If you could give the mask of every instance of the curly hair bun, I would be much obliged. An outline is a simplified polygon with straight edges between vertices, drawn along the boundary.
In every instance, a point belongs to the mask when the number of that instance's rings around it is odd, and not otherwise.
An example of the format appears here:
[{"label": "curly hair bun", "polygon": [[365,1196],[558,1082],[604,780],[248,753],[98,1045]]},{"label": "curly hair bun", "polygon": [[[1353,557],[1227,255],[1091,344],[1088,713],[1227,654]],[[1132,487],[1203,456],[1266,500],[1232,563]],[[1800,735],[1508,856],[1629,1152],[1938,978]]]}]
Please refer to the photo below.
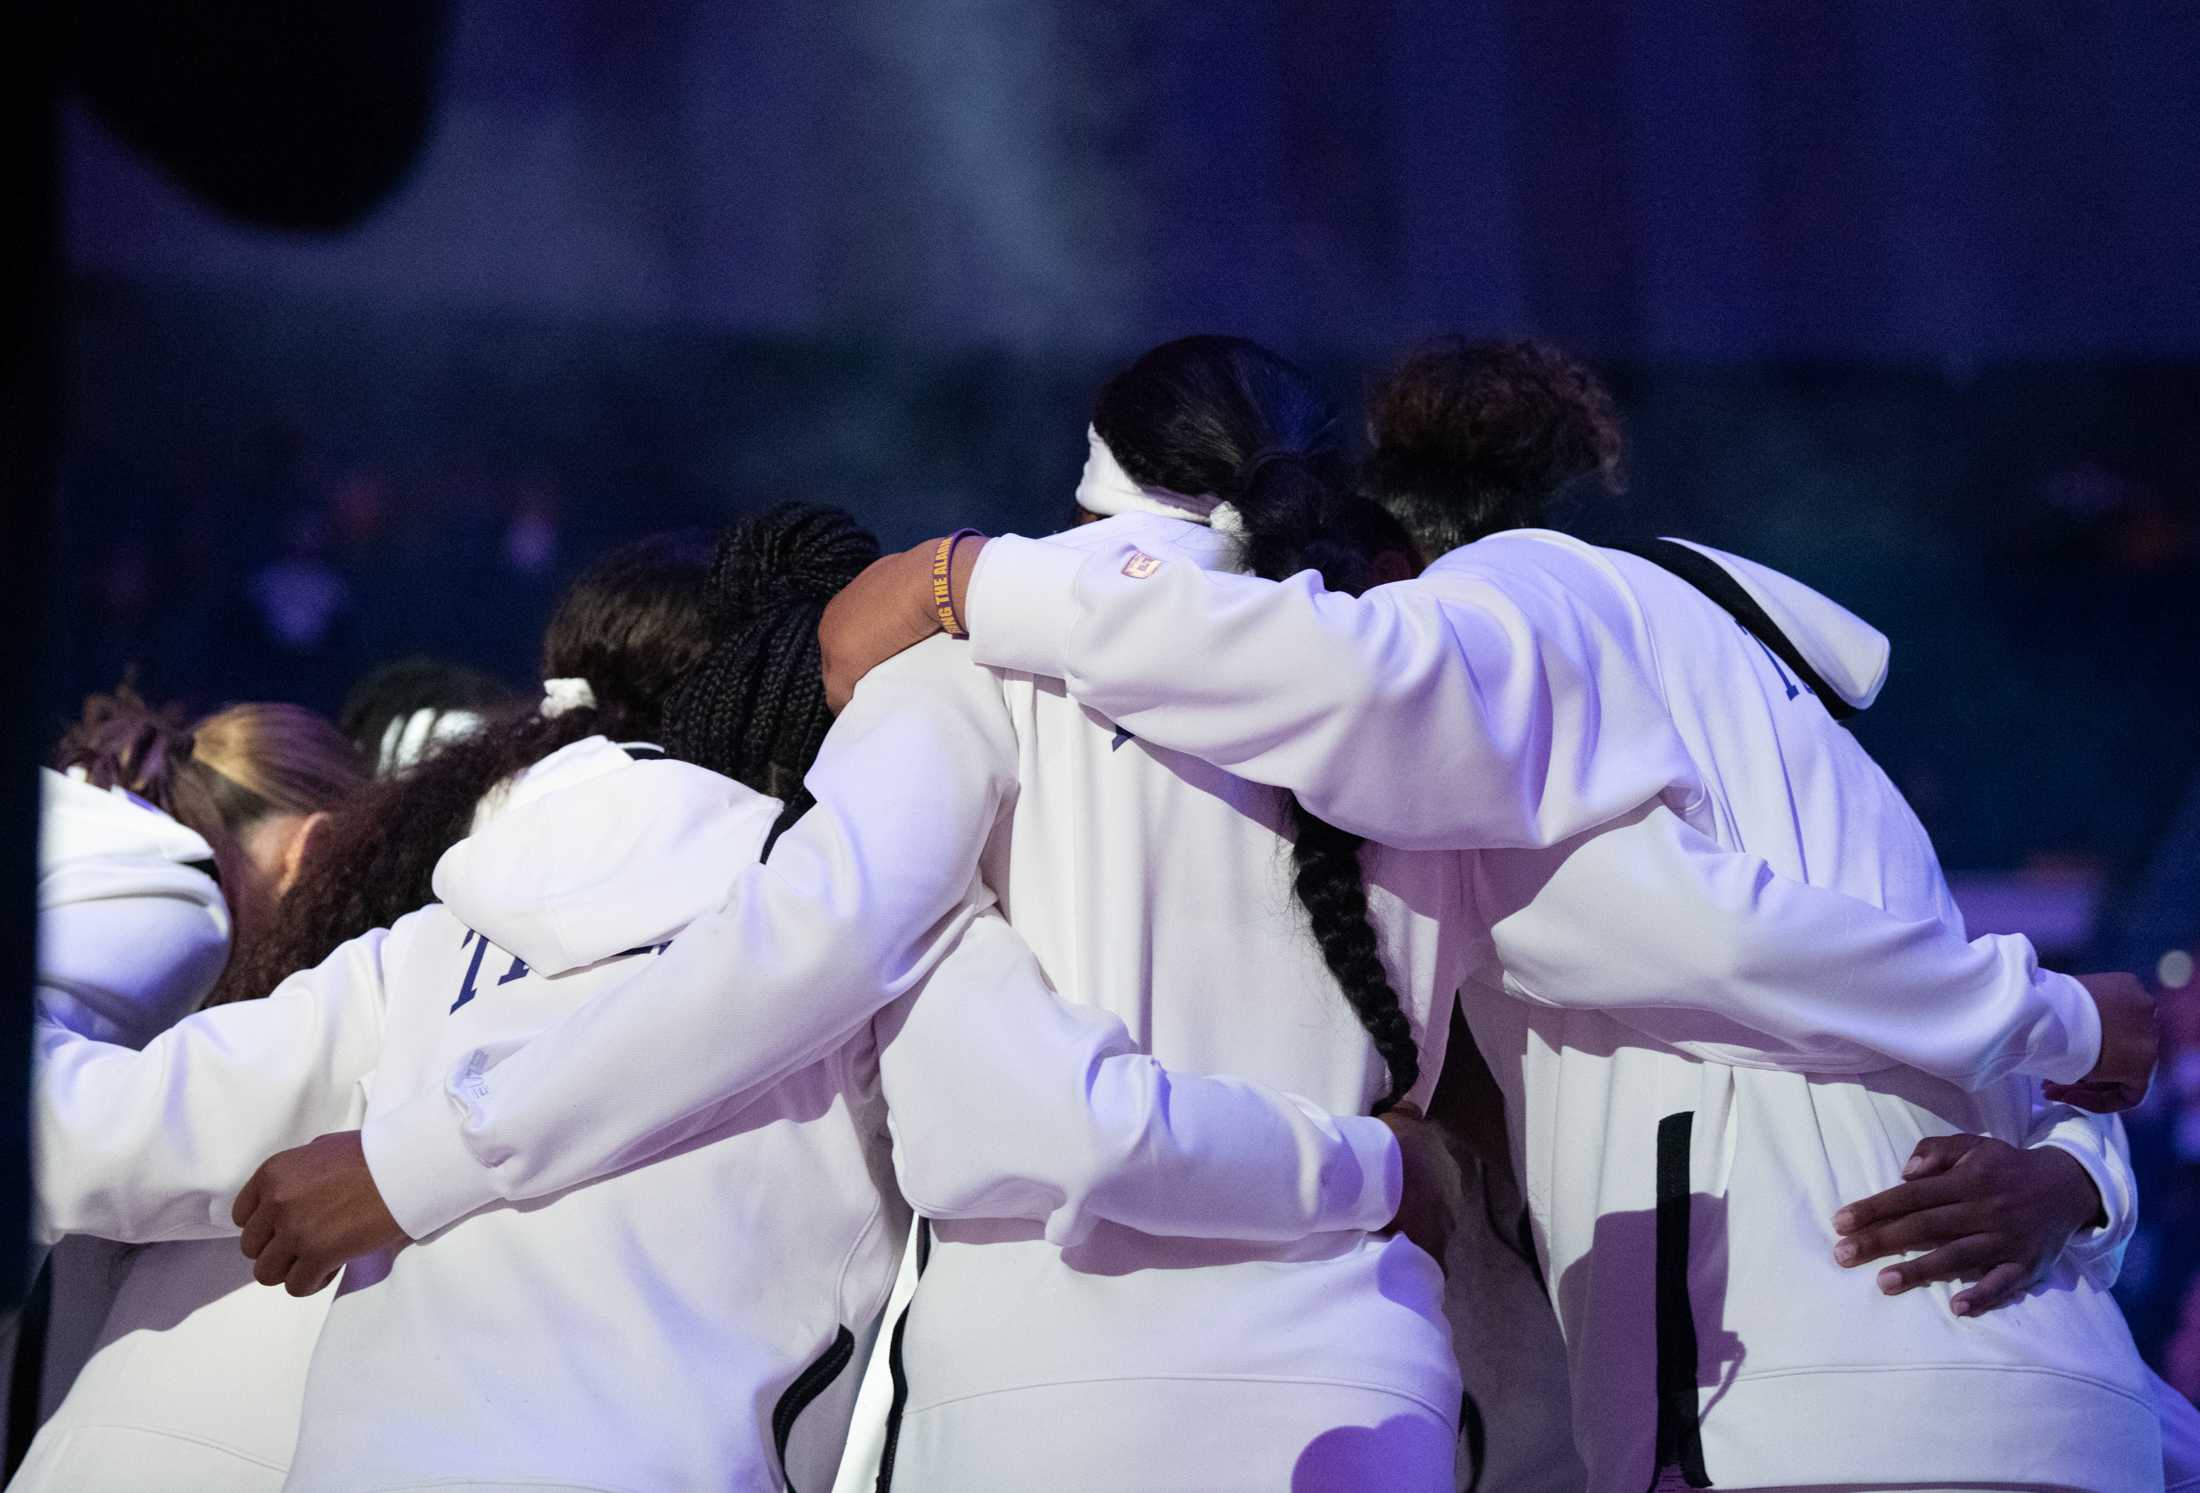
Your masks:
[{"label": "curly hair bun", "polygon": [[879,542],[839,508],[788,501],[728,530],[719,543],[709,582],[709,606],[713,625],[721,630],[798,605],[825,606],[855,573],[880,556]]},{"label": "curly hair bun", "polygon": [[1619,488],[1623,445],[1619,419],[1608,390],[1586,367],[1541,341],[1473,342],[1453,335],[1416,345],[1376,387],[1369,402],[1368,423],[1373,452],[1362,472],[1363,490],[1379,501],[1407,497],[1450,508],[1466,520],[1469,538],[1504,527],[1540,522],[1543,505],[1568,484],[1592,475],[1607,491]]}]

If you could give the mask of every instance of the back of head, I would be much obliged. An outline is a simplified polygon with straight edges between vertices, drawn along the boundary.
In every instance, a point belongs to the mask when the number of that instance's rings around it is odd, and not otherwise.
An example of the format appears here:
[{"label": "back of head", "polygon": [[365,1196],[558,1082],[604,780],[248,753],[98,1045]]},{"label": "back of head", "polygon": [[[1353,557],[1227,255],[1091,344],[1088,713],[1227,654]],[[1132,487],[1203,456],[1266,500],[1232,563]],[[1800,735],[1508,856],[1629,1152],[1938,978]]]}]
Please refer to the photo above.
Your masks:
[{"label": "back of head", "polygon": [[670,753],[789,802],[791,822],[806,800],[800,784],[833,721],[825,702],[817,630],[826,604],[880,553],[879,541],[840,508],[788,502],[735,526],[721,538],[708,583],[711,649],[671,693],[665,708],[663,743]]},{"label": "back of head", "polygon": [[705,594],[712,553],[710,534],[697,530],[654,535],[613,550],[577,578],[561,600],[546,630],[542,657],[546,677],[585,680],[593,702],[551,713],[529,712],[454,741],[393,776],[378,780],[331,818],[309,848],[305,867],[285,901],[279,934],[263,943],[248,976],[239,981],[239,997],[263,995],[290,974],[316,964],[346,940],[390,923],[433,900],[432,873],[443,852],[469,832],[479,803],[500,784],[565,746],[598,734],[618,741],[657,740],[663,729],[666,696],[711,646]]},{"label": "back of head", "polygon": [[[1373,528],[1341,502],[1334,485],[1341,469],[1336,414],[1305,371],[1255,342],[1216,336],[1194,336],[1158,346],[1108,382],[1096,401],[1092,425],[1126,475],[1143,486],[1227,501],[1244,527],[1244,567],[1258,575],[1276,579],[1327,559],[1335,566],[1357,555],[1351,525]],[[1317,819],[1293,798],[1295,891],[1332,975],[1385,1062],[1392,1082],[1378,1109],[1401,1099],[1418,1077],[1418,1050],[1398,995],[1388,980],[1368,911],[1359,839]],[[1325,573],[1325,579],[1349,585],[1350,577]]]},{"label": "back of head", "polygon": [[1554,499],[1577,482],[1593,478],[1610,491],[1619,487],[1622,447],[1619,419],[1608,391],[1592,372],[1551,345],[1540,341],[1476,342],[1455,336],[1433,339],[1413,347],[1373,389],[1367,410],[1371,452],[1360,473],[1360,492],[1394,514],[1412,535],[1424,561],[1502,529],[1544,525]]},{"label": "back of head", "polygon": [[339,729],[374,760],[378,776],[412,764],[430,748],[483,726],[519,708],[523,701],[500,681],[477,669],[439,658],[415,655],[379,666],[360,679],[348,693],[338,716]]},{"label": "back of head", "polygon": [[[366,761],[331,723],[304,707],[278,703],[235,704],[187,725],[179,705],[154,708],[126,683],[110,694],[88,697],[79,720],[64,736],[54,759],[62,770],[77,769],[97,788],[121,787],[150,803],[200,835],[214,851],[216,873],[230,907],[233,928],[231,972],[241,971],[275,934],[273,919],[246,890],[258,884],[242,844],[244,836],[270,818],[337,812],[367,785]],[[212,1000],[224,999],[235,982],[226,975]]]},{"label": "back of head", "polygon": [[1246,569],[1273,579],[1303,568],[1306,547],[1321,529],[1343,470],[1337,413],[1305,370],[1256,342],[1239,338],[1199,334],[1171,341],[1152,349],[1103,385],[1095,404],[1092,424],[1126,474],[1141,485],[1229,502],[1244,526]]}]

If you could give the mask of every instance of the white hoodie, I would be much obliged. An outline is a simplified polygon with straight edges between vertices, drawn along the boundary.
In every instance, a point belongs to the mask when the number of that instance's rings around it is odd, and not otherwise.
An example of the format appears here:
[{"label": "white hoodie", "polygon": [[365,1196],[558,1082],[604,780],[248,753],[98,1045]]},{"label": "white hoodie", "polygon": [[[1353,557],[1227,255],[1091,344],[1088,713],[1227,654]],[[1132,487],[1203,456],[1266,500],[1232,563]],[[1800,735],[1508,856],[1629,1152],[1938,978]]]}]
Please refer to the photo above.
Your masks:
[{"label": "white hoodie", "polygon": [[[701,1118],[656,1165],[530,1205],[466,1218],[422,1248],[352,1266],[329,1312],[309,1377],[291,1486],[319,1490],[521,1484],[642,1492],[683,1487],[781,1488],[780,1439],[797,1487],[828,1486],[855,1376],[841,1372],[885,1299],[906,1218],[878,1187],[886,1155],[873,1075],[837,1053],[738,1109]],[[200,1013],[136,1054],[77,1040],[53,1045],[41,1083],[41,1152],[74,1193],[47,1205],[72,1225],[134,1238],[231,1235],[230,1200],[268,1153],[350,1125],[440,1079],[455,1054],[513,1045],[588,995],[625,984],[698,909],[697,888],[722,882],[729,859],[756,857],[778,805],[728,781],[677,762],[635,762],[599,738],[547,759],[489,807],[498,820],[534,824],[547,858],[490,940],[434,905],[348,944],[265,999]],[[591,814],[590,780],[615,774],[636,785],[611,818]]]},{"label": "white hoodie", "polygon": [[[2117,1126],[2040,1108],[2030,1075],[2070,1081],[2092,1064],[2098,1029],[2081,989],[2037,970],[2023,940],[1985,939],[1942,961],[1962,926],[1925,834],[1881,772],[1754,638],[1692,588],[1652,564],[1543,531],[1506,533],[1444,556],[1421,579],[1350,598],[1322,594],[1305,576],[1278,586],[1200,571],[1199,549],[1154,520],[1115,520],[1109,545],[989,544],[973,579],[967,617],[980,661],[1064,676],[1077,697],[1131,731],[1297,791],[1315,811],[1380,840],[1435,848],[1538,847],[1470,858],[1477,917],[1491,931],[1466,1008],[1499,1083],[1570,1355],[1577,1431],[1594,1488],[1636,1493],[1700,1418],[1702,1464],[1715,1484],[2042,1482],[2116,1493],[2160,1485],[2159,1438],[2147,1381],[2107,1288],[2132,1210]],[[1951,1316],[1948,1286],[1882,1299],[1869,1270],[1844,1272],[1830,1259],[1837,1206],[1894,1184],[1918,1137],[1958,1130],[2064,1144],[2089,1166],[2112,1217],[2021,1301],[1975,1321]],[[1885,672],[1886,640],[1805,587],[1734,557],[1720,557],[1851,703],[1868,703]],[[1828,915],[1783,951],[1698,919],[1674,920],[1654,888],[1698,863],[1692,841],[1728,848],[1726,903],[1778,918],[1801,882],[1887,909],[1884,922]],[[1663,1194],[1669,1253],[1685,1216],[1690,1314],[1659,1313],[1653,1291]],[[1692,1315],[1695,1337],[1660,1449],[1657,1343]],[[1670,1011],[1607,998],[1586,954],[1669,991]],[[1673,820],[1690,834],[1644,842],[1641,827]],[[1938,979],[1888,978],[1938,965]]]},{"label": "white hoodie", "polygon": [[[97,1491],[134,1485],[149,1457],[160,1459],[167,1488],[230,1492],[279,1484],[294,1434],[298,1392],[323,1303],[267,1300],[251,1286],[250,1267],[232,1245],[183,1242],[131,1247],[58,1225],[50,1208],[40,1220],[42,1240],[54,1241],[52,1299],[41,1398],[48,1417],[11,1488]],[[220,890],[206,873],[213,854],[201,837],[123,790],[97,790],[73,775],[41,773],[40,940],[35,1029],[41,1051],[73,1035],[138,1048],[199,1004],[217,980],[228,958],[230,921]],[[39,1151],[38,1199],[67,1190],[66,1163]]]}]

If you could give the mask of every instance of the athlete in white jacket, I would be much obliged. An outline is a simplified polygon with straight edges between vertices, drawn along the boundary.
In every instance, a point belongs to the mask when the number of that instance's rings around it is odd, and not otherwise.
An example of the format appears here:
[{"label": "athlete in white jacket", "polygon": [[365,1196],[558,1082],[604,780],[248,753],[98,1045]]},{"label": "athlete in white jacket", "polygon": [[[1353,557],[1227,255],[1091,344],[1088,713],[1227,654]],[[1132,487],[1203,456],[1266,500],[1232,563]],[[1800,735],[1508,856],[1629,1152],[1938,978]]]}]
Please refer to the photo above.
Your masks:
[{"label": "athlete in white jacket", "polygon": [[[2019,1302],[1971,1321],[1951,1314],[1946,1285],[1884,1301],[1868,1274],[1847,1275],[1832,1257],[1834,1211],[1893,1182],[1921,1136],[1966,1129],[2021,1144],[2042,1120],[2035,1089],[2008,1074],[2075,1080],[2092,1053],[2030,1041],[1987,1063],[1978,1026],[1896,1003],[1862,1044],[1833,1039],[1822,1009],[1771,995],[1721,1018],[1580,1010],[1543,971],[1584,926],[1544,915],[1555,875],[1601,876],[1610,890],[1598,936],[1667,972],[1677,996],[1697,975],[1705,931],[1646,914],[1636,889],[1662,869],[1630,854],[1609,827],[1677,819],[1709,841],[1761,858],[1751,894],[1770,897],[1774,872],[1883,906],[1916,929],[1962,927],[1923,832],[1885,779],[1794,673],[1701,593],[1658,566],[1548,532],[1510,531],[1443,556],[1420,579],[1353,599],[1204,572],[1183,541],[1127,526],[1104,545],[987,544],[966,597],[974,651],[985,662],[1064,676],[1077,698],[1130,731],[1293,789],[1320,812],[1388,842],[1429,846],[1553,846],[1473,858],[1476,902],[1494,937],[1468,1009],[1501,1084],[1572,1361],[1577,1430],[1596,1488],[1638,1489],[1660,1465],[1724,1486],[1980,1484],[2120,1490],[2159,1486],[2162,1463],[2149,1386],[2111,1299],[2080,1251]],[[1867,702],[1884,672],[1885,641],[1816,593],[1743,560],[1714,555],[1841,698]],[[1871,981],[1832,937],[1793,952],[1822,964],[1829,1000]]]},{"label": "athlete in white jacket", "polygon": [[[205,999],[232,968],[233,898],[258,913],[279,901],[323,813],[364,782],[364,769],[331,725],[296,706],[234,705],[186,728],[175,711],[154,711],[126,690],[93,698],[60,749],[70,773],[42,775],[40,972],[33,1028],[40,1050],[71,1035],[137,1049]],[[70,1213],[47,1205],[84,1181],[50,1151],[35,1151],[35,1202],[41,1242],[54,1242],[42,1426],[10,1488],[71,1490],[134,1487],[157,1460],[165,1489],[243,1490],[278,1486],[294,1439],[299,1385],[326,1303],[268,1299],[227,1245],[188,1241],[129,1248]],[[265,929],[248,920],[235,956],[245,958]],[[156,798],[201,826],[195,830],[147,802]],[[221,865],[222,888],[207,873]]]},{"label": "athlete in white jacket", "polygon": [[[883,668],[858,692],[808,780],[819,806],[651,968],[647,1001],[596,1002],[523,1050],[460,1064],[452,1081],[369,1123],[363,1139],[374,1207],[361,1213],[356,1142],[340,1139],[262,1168],[253,1224],[300,1289],[376,1229],[384,1202],[414,1237],[487,1200],[552,1191],[621,1163],[651,1136],[828,1048],[883,1000],[912,987],[984,902],[968,871],[982,862],[1010,917],[1081,998],[1125,1014],[1162,1059],[1290,1074],[1307,1096],[1345,1112],[1381,1090],[1364,1038],[1349,1071],[1316,1072],[1303,1035],[1276,1044],[1266,1035],[1281,1013],[1348,1051],[1353,1029],[1291,992],[1325,985],[1311,956],[1290,976],[1258,942],[1289,932],[1272,814],[1239,785],[1153,751],[1037,683],[970,672],[939,644]],[[920,1290],[911,1346],[932,1338],[930,1363],[910,1368],[912,1422],[929,1416],[975,1460],[951,1463],[958,1487],[1019,1486],[1046,1454],[1048,1479],[1114,1477],[1101,1445],[1166,1448],[1137,1474],[1147,1486],[1263,1486],[1326,1458],[1420,1476],[1386,1450],[1422,1455],[1449,1377],[1425,1258],[1362,1240],[1114,1276],[1154,1244],[1081,1229],[1082,1198],[1063,1196],[1040,1236],[995,1224],[959,1230],[967,1264],[936,1314]],[[1674,820],[1613,831],[1666,846],[1648,853],[1667,871],[1639,894],[1714,930],[1722,988],[1685,997],[1731,1010],[1777,987],[1765,974],[1803,940],[1839,946],[1800,967],[1800,983],[1831,966],[1873,982],[1862,1023],[1875,1040],[1906,1045],[1913,1035],[1872,1013],[1941,1002],[1994,1057],[1961,1059],[2077,1077],[2092,1065],[2091,1005],[2079,988],[2031,968],[2027,951],[1997,942],[1970,949],[1939,924],[1899,920],[1807,885],[1734,883],[1724,854]],[[1471,928],[1442,893],[1445,856],[1398,868],[1380,854],[1372,881],[1409,909],[1383,917],[1387,960],[1413,1004],[1426,1089],[1441,1051],[1447,927]],[[1210,864],[1189,849],[1170,898],[1150,900],[1161,857],[1130,847],[1194,801],[1238,805],[1238,837],[1266,828],[1265,871],[1240,848]],[[1584,999],[1645,1005],[1670,991],[1584,960]],[[1230,1438],[1206,1406],[1222,1392],[1289,1436]],[[1009,1219],[1007,1203],[925,1196],[921,1179],[910,1190],[925,1211]],[[1842,1021],[1840,1006],[1779,988],[1795,1019]],[[1218,869],[1232,865],[1243,895],[1203,915]],[[1168,1315],[1197,1269],[1213,1272],[1177,1321]],[[907,1181],[925,1154],[955,1151],[912,1144],[896,1149]],[[1034,1410],[1074,1406],[1043,1420],[1051,1452],[1033,1445]],[[991,1251],[1010,1290],[987,1291],[982,1264]],[[1170,984],[1208,996],[1165,1009]],[[454,897],[465,857],[452,857],[442,883]],[[986,1164],[977,1174],[1013,1184],[1015,1168]],[[1080,1365],[1098,1368],[1100,1380],[1072,1393]],[[1666,935],[1647,970],[1683,949]],[[1084,1242],[1093,1270],[1056,1246]],[[1357,1390],[1321,1386],[1341,1368]],[[1178,931],[1164,914],[1192,907]],[[1258,976],[1252,991],[1224,973]]]}]

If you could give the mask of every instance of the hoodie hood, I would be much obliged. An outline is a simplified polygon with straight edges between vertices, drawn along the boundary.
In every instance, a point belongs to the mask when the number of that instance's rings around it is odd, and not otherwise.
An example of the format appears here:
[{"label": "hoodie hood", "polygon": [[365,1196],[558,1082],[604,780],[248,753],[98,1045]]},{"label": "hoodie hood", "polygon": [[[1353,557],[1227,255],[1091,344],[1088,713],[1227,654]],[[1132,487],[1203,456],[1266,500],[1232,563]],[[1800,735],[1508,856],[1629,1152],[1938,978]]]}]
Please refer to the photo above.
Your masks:
[{"label": "hoodie hood", "polygon": [[1821,678],[1849,705],[1861,711],[1872,704],[1886,681],[1892,648],[1887,637],[1842,606],[1804,584],[1756,562],[1692,541],[1676,540],[1719,564],[1764,610]]},{"label": "hoodie hood", "polygon": [[41,806],[39,861],[42,876],[70,862],[89,858],[126,857],[168,861],[180,865],[214,860],[211,848],[201,836],[145,801],[121,788],[97,789],[80,776],[40,768]]},{"label": "hoodie hood", "polygon": [[556,975],[672,938],[696,918],[721,906],[739,868],[758,861],[781,803],[706,769],[668,759],[639,760],[602,737],[591,737],[554,753],[484,799],[471,834],[443,854],[432,879],[436,895],[458,919],[541,974]]}]

